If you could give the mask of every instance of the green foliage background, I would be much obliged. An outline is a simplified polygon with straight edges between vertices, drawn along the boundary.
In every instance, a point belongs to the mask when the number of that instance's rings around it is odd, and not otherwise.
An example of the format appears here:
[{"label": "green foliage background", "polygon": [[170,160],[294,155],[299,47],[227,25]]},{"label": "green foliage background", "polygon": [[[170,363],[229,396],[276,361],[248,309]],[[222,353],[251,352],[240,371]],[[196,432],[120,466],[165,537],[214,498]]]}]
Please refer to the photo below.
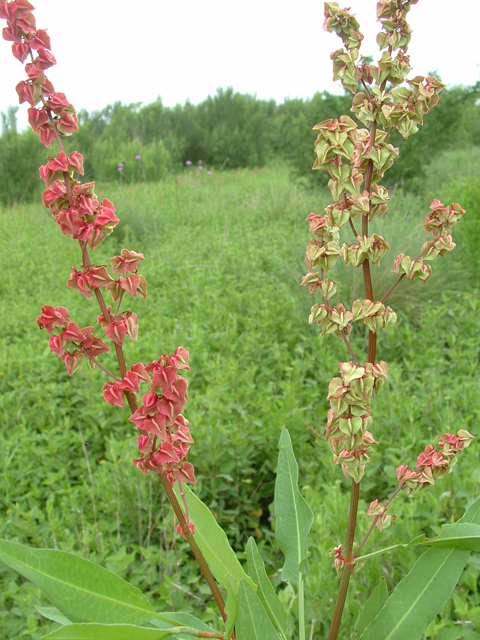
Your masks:
[{"label": "green foliage background", "polygon": [[[303,257],[308,234],[305,218],[311,211],[321,212],[330,200],[330,193],[290,181],[288,171],[281,162],[266,169],[239,169],[213,173],[185,171],[156,183],[117,182],[96,190],[114,201],[122,223],[93,256],[99,265],[123,247],[146,253],[141,271],[150,284],[147,301],[132,299],[128,307],[140,317],[140,340],[126,345],[128,363],[151,361],[181,345],[191,351],[190,400],[185,410],[196,442],[191,449],[201,496],[214,511],[242,560],[247,536],[254,535],[284,603],[294,612],[297,605],[276,571],[283,564],[280,552],[272,543],[273,484],[279,434],[284,424],[290,431],[299,464],[302,491],[315,514],[308,556],[307,623],[315,620],[316,633],[324,636],[331,615],[335,576],[329,551],[344,538],[348,508],[348,486],[339,469],[332,467],[329,447],[323,438],[328,383],[346,354],[344,344],[332,337],[319,339],[317,328],[307,324],[312,295],[298,285],[305,270]],[[102,398],[103,373],[82,368],[70,380],[62,363],[48,349],[46,335],[34,324],[42,304],[65,305],[78,325],[95,324],[96,305],[64,286],[72,265],[79,266],[78,247],[60,232],[40,203],[0,208],[1,309],[0,431],[0,536],[41,547],[46,546],[76,551],[113,569],[145,591],[158,608],[200,608],[206,621],[217,617],[205,587],[189,558],[155,478],[144,478],[130,462],[136,454],[135,431],[123,410],[108,406]],[[436,156],[416,194],[397,187],[387,216],[377,222],[387,239],[400,238],[399,249],[416,254],[424,237],[423,218],[433,197],[462,203],[469,213],[453,232],[458,249],[434,263],[434,273],[427,286],[402,283],[390,300],[400,322],[380,337],[379,357],[389,362],[389,383],[374,403],[374,436],[381,442],[364,481],[359,534],[369,526],[364,514],[372,498],[385,499],[395,484],[395,466],[414,463],[419,452],[443,432],[465,428],[477,435],[479,382],[478,298],[480,217],[480,151],[473,147]],[[458,518],[480,485],[478,445],[474,444],[461,457],[453,473],[428,492],[399,500],[394,509],[398,519],[390,529],[374,536],[367,550],[409,539],[421,532],[434,535],[442,523]],[[4,568],[0,569],[0,636],[39,638],[44,627],[33,607],[43,600],[34,587]],[[427,638],[439,638],[451,628],[480,628],[479,561],[474,554],[452,602],[432,625]],[[414,550],[367,565],[355,580],[349,599],[344,632],[351,633],[363,602],[382,575],[391,589],[413,563]],[[343,300],[349,304],[356,297],[359,284],[351,269],[343,269]],[[381,294],[394,280],[387,257],[375,274],[374,288]],[[359,331],[353,338],[356,350],[363,351],[366,337]]]},{"label": "green foliage background", "polygon": [[[188,161],[193,163],[192,171],[200,165],[210,170],[263,167],[283,163],[290,168],[292,176],[312,186],[326,185],[326,173],[312,170],[314,133],[311,128],[319,122],[350,112],[351,95],[335,95],[320,91],[309,99],[288,99],[279,104],[236,92],[231,88],[221,89],[198,105],[187,103],[170,108],[163,105],[161,100],[145,105],[138,103],[123,105],[118,102],[99,111],[79,113],[80,131],[71,139],[66,140],[67,149],[81,150],[85,158],[86,180],[115,181],[131,184],[137,182],[155,182],[171,174],[180,174]],[[400,158],[386,176],[386,185],[404,184],[417,193],[427,165],[441,152],[459,145],[480,145],[480,124],[479,87],[458,87],[444,89],[438,106],[428,115],[418,134],[405,141],[394,131],[391,142],[401,150]],[[38,166],[46,161],[45,149],[31,131],[17,132],[15,109],[11,107],[2,118],[2,132],[0,138],[0,201],[4,204],[30,200],[41,193],[41,183],[36,179]],[[120,162],[124,165],[122,173],[117,169]]]}]

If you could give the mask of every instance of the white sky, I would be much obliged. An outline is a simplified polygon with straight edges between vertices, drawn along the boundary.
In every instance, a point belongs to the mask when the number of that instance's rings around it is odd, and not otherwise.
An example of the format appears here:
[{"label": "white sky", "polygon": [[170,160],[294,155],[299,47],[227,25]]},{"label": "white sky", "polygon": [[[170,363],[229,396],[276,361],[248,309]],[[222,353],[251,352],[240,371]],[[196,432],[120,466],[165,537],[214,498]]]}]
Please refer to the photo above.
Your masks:
[{"label": "white sky", "polygon": [[[36,7],[37,28],[47,28],[52,41],[52,51],[59,63],[47,72],[57,91],[65,93],[77,109],[100,109],[113,101],[150,103],[160,96],[165,105],[183,104],[187,99],[196,104],[221,87],[233,86],[236,91],[282,102],[285,97],[310,97],[318,90],[342,93],[341,85],[332,81],[332,65],[328,55],[342,44],[335,35],[323,31],[323,1],[299,0],[293,2],[274,0],[142,0],[84,0],[77,2],[61,0],[31,0]],[[411,77],[436,70],[447,84],[473,84],[480,79],[480,52],[478,30],[480,22],[480,0],[421,0],[410,9],[409,20],[414,32],[409,52],[413,66]],[[22,65],[11,56],[10,43],[0,39],[0,111],[18,103],[15,86],[24,76]],[[365,37],[361,53],[377,56],[378,48],[374,39],[380,25],[376,22],[376,0],[348,0],[339,2],[341,7],[350,5],[358,20]],[[24,109],[19,116],[20,129],[26,117]]]}]

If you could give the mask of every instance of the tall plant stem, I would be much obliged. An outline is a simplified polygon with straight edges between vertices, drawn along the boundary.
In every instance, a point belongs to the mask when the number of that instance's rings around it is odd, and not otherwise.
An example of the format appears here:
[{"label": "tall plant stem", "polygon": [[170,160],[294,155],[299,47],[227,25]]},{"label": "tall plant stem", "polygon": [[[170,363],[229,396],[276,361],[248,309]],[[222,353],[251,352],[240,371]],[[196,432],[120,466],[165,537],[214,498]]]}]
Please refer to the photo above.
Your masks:
[{"label": "tall plant stem", "polygon": [[342,617],[352,571],[353,567],[352,561],[353,547],[357,518],[360,484],[352,480],[351,497],[344,556],[345,560],[333,616],[329,633],[328,640],[336,640],[337,638]]}]

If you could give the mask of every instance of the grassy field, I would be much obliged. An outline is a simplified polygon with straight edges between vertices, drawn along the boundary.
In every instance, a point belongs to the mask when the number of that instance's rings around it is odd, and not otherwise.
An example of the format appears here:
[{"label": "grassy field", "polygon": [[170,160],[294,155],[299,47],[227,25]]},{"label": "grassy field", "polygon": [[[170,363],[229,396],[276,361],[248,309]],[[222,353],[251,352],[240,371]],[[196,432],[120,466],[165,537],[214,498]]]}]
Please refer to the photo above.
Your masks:
[{"label": "grassy field", "polygon": [[[97,193],[114,201],[121,224],[93,256],[99,265],[124,247],[146,254],[140,270],[150,286],[147,300],[133,299],[129,306],[140,318],[139,342],[126,344],[127,362],[151,361],[181,345],[191,351],[190,400],[185,410],[195,441],[190,455],[199,479],[198,491],[217,516],[242,559],[247,536],[254,535],[284,602],[295,612],[296,604],[276,573],[283,560],[273,541],[271,510],[278,438],[283,425],[290,430],[299,464],[301,487],[316,516],[309,546],[308,621],[315,620],[315,637],[325,637],[333,604],[335,576],[328,551],[344,539],[350,488],[339,468],[332,468],[330,449],[323,437],[328,383],[348,356],[342,342],[333,337],[318,338],[318,329],[307,324],[312,297],[299,283],[305,271],[304,252],[309,236],[305,217],[311,212],[321,213],[330,200],[328,192],[311,193],[290,181],[285,168],[184,175],[147,185],[98,185]],[[216,613],[179,536],[156,480],[143,477],[130,462],[136,454],[135,434],[126,412],[106,405],[101,395],[103,372],[80,369],[70,380],[61,361],[48,350],[46,335],[34,323],[43,304],[66,306],[80,327],[96,323],[96,305],[65,286],[72,265],[79,266],[78,246],[62,235],[40,203],[0,211],[1,310],[0,412],[1,536],[36,546],[71,550],[104,564],[144,590],[157,608],[199,607],[207,621]],[[364,514],[372,498],[385,499],[395,485],[395,466],[414,463],[418,453],[441,433],[466,428],[476,436],[479,417],[479,327],[480,154],[475,148],[441,157],[432,164],[422,195],[415,196],[397,188],[388,215],[377,224],[392,246],[392,258],[375,271],[374,290],[381,296],[395,279],[390,270],[393,258],[400,251],[416,255],[424,238],[423,219],[433,198],[460,202],[469,213],[453,232],[458,249],[433,263],[434,273],[427,286],[403,282],[388,300],[400,317],[398,323],[379,337],[379,358],[389,363],[389,382],[374,404],[374,437],[381,443],[363,482],[359,535],[369,527]],[[374,535],[368,550],[407,540],[421,532],[434,536],[442,524],[458,517],[480,487],[479,446],[473,443],[452,473],[429,492],[399,500],[395,507],[396,523],[382,534]],[[43,602],[40,592],[9,570],[0,569],[0,637],[38,639],[48,627],[34,608]],[[442,639],[454,621],[469,622],[466,629],[480,629],[480,602],[477,590],[480,560],[473,556],[453,597],[426,637]],[[415,552],[406,550],[365,567],[356,578],[348,602],[344,636],[349,638],[363,601],[382,575],[391,589],[413,563]],[[361,295],[360,282],[349,266],[336,272],[345,305]],[[358,353],[365,352],[365,334],[357,330],[352,338]]]}]

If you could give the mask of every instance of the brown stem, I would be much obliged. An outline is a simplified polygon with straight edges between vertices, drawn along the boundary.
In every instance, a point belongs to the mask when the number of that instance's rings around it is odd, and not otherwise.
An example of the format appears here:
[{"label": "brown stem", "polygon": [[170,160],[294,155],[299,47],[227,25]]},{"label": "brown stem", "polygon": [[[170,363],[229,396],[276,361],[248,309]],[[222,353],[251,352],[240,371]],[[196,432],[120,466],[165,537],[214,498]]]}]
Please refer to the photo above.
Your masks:
[{"label": "brown stem", "polygon": [[352,554],[356,525],[358,508],[360,484],[352,480],[352,485],[350,505],[344,556],[345,560],[333,616],[329,633],[328,640],[336,640],[337,638],[342,617],[353,566],[352,562],[353,558]]},{"label": "brown stem", "polygon": [[403,275],[400,275],[396,282],[394,283],[384,295],[381,299],[382,300],[379,301],[383,303],[392,292],[395,289],[405,276],[405,274],[401,274]]}]

